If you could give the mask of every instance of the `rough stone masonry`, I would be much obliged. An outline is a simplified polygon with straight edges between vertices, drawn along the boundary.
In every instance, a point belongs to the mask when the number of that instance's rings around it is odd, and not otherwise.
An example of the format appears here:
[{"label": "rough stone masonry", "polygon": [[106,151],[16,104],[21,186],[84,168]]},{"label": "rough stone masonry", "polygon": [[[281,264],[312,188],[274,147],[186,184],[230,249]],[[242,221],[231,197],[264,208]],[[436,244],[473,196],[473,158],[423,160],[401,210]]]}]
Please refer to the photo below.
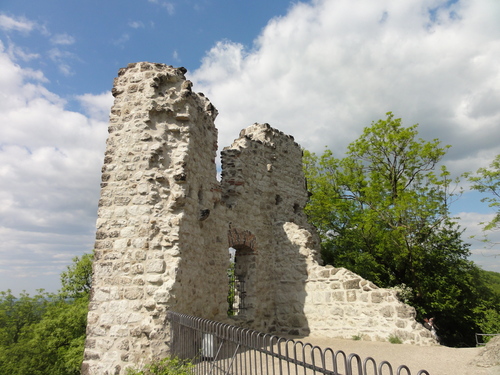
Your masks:
[{"label": "rough stone masonry", "polygon": [[[394,334],[407,343],[425,345],[434,343],[428,331],[415,321],[415,310],[399,301],[395,291],[380,288],[346,269],[320,265],[318,238],[303,212],[308,196],[302,168],[302,150],[293,138],[265,124],[254,124],[241,131],[239,138],[221,152],[222,176],[218,182],[215,160],[217,149],[217,130],[213,124],[218,112],[206,97],[192,91],[192,83],[185,78],[185,69],[141,61],[120,70],[112,91],[115,98],[110,117],[109,134],[102,172],[101,194],[98,213],[92,288],[88,317],[87,337],[82,373],[103,375],[124,374],[127,367],[137,366],[169,354],[169,331],[165,313],[169,310],[279,334],[308,335],[351,338],[355,335],[368,340],[385,340]],[[236,316],[228,316],[228,286],[227,271],[230,265],[229,248],[235,252],[235,268],[238,279]]]}]

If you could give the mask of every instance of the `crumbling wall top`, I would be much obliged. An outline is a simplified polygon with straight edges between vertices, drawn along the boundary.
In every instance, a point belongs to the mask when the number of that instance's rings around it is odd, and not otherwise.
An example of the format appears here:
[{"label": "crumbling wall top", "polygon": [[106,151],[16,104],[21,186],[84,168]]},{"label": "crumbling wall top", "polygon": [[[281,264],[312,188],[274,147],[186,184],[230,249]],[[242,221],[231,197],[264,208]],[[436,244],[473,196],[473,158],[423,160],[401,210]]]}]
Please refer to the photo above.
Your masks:
[{"label": "crumbling wall top", "polygon": [[246,148],[245,140],[255,141],[271,147],[276,147],[276,142],[285,143],[290,143],[300,149],[300,147],[294,140],[293,136],[284,133],[272,127],[267,123],[262,124],[256,123],[240,131],[239,138],[235,140],[231,146],[223,149],[225,150],[239,148]]}]

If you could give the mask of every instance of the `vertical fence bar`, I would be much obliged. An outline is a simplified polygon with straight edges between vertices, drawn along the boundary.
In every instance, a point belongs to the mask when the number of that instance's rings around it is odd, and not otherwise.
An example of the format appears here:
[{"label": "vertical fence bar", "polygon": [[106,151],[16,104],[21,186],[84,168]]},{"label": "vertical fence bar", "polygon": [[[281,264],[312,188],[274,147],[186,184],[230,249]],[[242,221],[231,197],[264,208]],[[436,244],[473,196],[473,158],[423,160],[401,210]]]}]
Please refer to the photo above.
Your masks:
[{"label": "vertical fence bar", "polygon": [[366,375],[370,375],[368,372],[368,363],[371,363],[373,367],[373,374],[376,375],[377,375],[377,370],[376,363],[374,359],[370,357],[369,357],[365,359],[363,363],[363,373]]},{"label": "vertical fence bar", "polygon": [[407,366],[403,365],[402,365],[398,367],[397,371],[397,375],[403,375],[402,372],[404,370],[406,371],[406,375],[411,375],[411,372]]},{"label": "vertical fence bar", "polygon": [[393,371],[392,367],[390,363],[386,361],[382,361],[379,365],[378,369],[379,373],[379,375],[383,375],[383,367],[386,366],[388,368],[389,372],[389,374],[387,375],[393,375]]},{"label": "vertical fence bar", "polygon": [[331,357],[331,372],[336,375],[338,375],[338,369],[335,352],[330,348],[326,348],[324,351],[324,368],[328,370],[328,363],[329,365],[328,357]]}]

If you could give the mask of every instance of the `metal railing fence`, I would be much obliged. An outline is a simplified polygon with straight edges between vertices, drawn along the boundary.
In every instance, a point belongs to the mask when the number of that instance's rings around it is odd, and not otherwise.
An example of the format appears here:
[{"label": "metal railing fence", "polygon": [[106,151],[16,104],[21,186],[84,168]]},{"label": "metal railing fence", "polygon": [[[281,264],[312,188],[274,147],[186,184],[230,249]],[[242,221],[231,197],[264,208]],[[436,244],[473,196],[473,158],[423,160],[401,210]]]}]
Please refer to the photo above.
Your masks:
[{"label": "metal railing fence", "polygon": [[[392,365],[386,361],[382,361],[378,365],[374,359],[370,357],[363,359],[357,354],[347,354],[341,350],[335,351],[330,348],[323,349],[298,340],[288,339],[243,328],[177,313],[169,311],[168,316],[171,333],[171,356],[189,360],[194,364],[193,373],[203,375],[305,375],[316,374],[339,375],[411,375],[411,370],[403,364],[394,370]],[[415,375],[431,375],[425,370],[421,370]]]},{"label": "metal railing fence", "polygon": [[476,346],[483,346],[487,344],[484,341],[484,337],[489,337],[500,336],[500,334],[489,334],[477,333],[475,334],[476,342]]}]

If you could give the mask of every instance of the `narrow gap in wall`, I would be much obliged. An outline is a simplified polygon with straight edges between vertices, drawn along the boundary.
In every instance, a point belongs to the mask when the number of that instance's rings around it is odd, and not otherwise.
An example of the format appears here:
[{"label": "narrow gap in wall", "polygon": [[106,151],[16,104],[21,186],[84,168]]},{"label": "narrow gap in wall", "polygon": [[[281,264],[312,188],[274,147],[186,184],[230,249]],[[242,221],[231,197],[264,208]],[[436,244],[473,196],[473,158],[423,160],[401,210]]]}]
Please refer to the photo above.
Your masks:
[{"label": "narrow gap in wall", "polygon": [[227,312],[228,316],[235,316],[238,314],[237,291],[237,283],[235,275],[235,265],[236,249],[230,247],[229,250],[230,263],[229,267],[227,271],[229,287],[228,290],[227,303],[228,301],[228,310]]},{"label": "narrow gap in wall", "polygon": [[228,296],[228,316],[238,316],[247,315],[253,304],[249,291],[252,286],[251,282],[255,266],[255,258],[252,249],[243,245],[239,245],[228,249],[231,258],[230,266],[228,270],[229,287]]}]

